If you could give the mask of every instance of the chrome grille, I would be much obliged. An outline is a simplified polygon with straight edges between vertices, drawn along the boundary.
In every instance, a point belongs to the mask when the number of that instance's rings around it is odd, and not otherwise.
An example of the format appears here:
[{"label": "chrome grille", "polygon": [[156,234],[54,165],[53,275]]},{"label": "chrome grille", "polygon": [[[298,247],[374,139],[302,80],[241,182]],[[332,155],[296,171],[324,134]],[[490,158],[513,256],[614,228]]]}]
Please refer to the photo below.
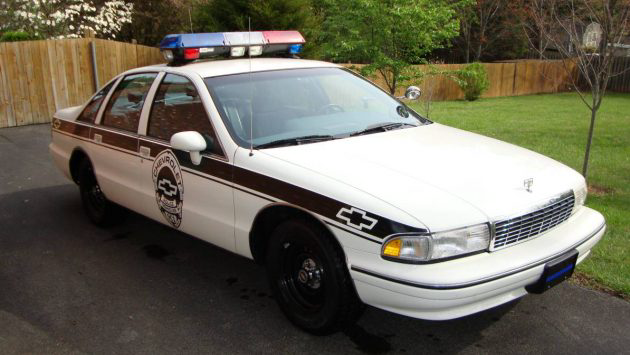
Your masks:
[{"label": "chrome grille", "polygon": [[493,246],[494,250],[506,247],[519,242],[539,235],[565,221],[571,215],[574,205],[574,195],[572,190],[553,200],[546,205],[532,212],[519,216],[499,221],[494,224],[495,230],[495,236]]}]

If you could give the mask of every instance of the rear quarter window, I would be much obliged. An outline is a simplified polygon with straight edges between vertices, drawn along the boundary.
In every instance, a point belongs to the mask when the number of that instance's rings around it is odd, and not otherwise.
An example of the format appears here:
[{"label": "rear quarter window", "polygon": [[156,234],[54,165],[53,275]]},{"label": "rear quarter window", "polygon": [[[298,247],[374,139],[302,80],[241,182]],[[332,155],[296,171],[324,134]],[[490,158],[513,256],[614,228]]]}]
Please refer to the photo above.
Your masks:
[{"label": "rear quarter window", "polygon": [[115,81],[113,81],[98,92],[90,101],[86,106],[79,117],[76,119],[79,121],[89,123],[94,123],[98,112],[105,98],[111,89]]}]

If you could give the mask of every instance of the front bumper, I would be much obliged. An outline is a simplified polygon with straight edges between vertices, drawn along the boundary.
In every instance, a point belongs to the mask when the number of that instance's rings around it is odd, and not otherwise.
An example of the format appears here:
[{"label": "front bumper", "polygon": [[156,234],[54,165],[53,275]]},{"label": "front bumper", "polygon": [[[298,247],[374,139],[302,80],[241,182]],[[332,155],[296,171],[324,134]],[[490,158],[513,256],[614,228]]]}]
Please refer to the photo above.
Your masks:
[{"label": "front bumper", "polygon": [[605,233],[605,221],[601,214],[591,209],[583,207],[561,225],[536,238],[524,243],[490,253],[484,253],[434,264],[418,265],[401,264],[384,260],[375,254],[353,249],[346,249],[350,271],[360,298],[366,303],[392,312],[423,319],[442,320],[457,318],[488,309],[521,297],[527,294],[525,287],[536,282],[542,275],[545,263],[573,249],[578,249],[578,263],[582,262]]}]

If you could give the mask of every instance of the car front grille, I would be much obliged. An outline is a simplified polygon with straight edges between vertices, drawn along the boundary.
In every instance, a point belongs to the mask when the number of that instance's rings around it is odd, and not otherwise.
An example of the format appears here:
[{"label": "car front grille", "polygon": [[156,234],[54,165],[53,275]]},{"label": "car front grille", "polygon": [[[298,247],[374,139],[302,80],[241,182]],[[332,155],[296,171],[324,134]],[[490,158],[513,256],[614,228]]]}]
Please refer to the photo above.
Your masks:
[{"label": "car front grille", "polygon": [[493,244],[493,250],[504,248],[525,240],[539,235],[558,225],[568,219],[572,212],[574,205],[574,195],[572,190],[559,196],[540,208],[523,215],[499,221],[494,224],[495,230],[495,236]]}]

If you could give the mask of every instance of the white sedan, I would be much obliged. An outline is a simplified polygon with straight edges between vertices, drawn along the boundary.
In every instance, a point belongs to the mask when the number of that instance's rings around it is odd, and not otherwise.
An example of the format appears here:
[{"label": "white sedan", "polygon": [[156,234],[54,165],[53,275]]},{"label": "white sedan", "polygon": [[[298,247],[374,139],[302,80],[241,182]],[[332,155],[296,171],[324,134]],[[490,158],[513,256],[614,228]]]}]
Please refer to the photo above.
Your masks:
[{"label": "white sedan", "polygon": [[[261,33],[261,49],[249,38],[243,50],[224,33],[223,47],[203,46],[203,37],[187,47],[185,35],[163,42],[164,55],[178,65],[158,65],[129,70],[110,81],[84,105],[60,110],[53,117],[50,149],[54,162],[64,174],[78,184],[86,214],[97,225],[115,224],[123,207],[265,265],[271,288],[281,309],[294,324],[307,331],[318,334],[331,333],[358,319],[365,304],[413,317],[434,320],[452,319],[485,310],[532,293],[540,293],[569,277],[606,231],[603,215],[583,205],[587,194],[584,178],[569,167],[534,152],[510,144],[429,121],[366,80],[335,64],[291,58],[243,58],[203,61],[205,53],[237,57],[249,51],[250,56],[294,50],[299,38],[286,46],[273,44],[273,33]],[[411,87],[407,96],[412,99],[419,93]]]}]

